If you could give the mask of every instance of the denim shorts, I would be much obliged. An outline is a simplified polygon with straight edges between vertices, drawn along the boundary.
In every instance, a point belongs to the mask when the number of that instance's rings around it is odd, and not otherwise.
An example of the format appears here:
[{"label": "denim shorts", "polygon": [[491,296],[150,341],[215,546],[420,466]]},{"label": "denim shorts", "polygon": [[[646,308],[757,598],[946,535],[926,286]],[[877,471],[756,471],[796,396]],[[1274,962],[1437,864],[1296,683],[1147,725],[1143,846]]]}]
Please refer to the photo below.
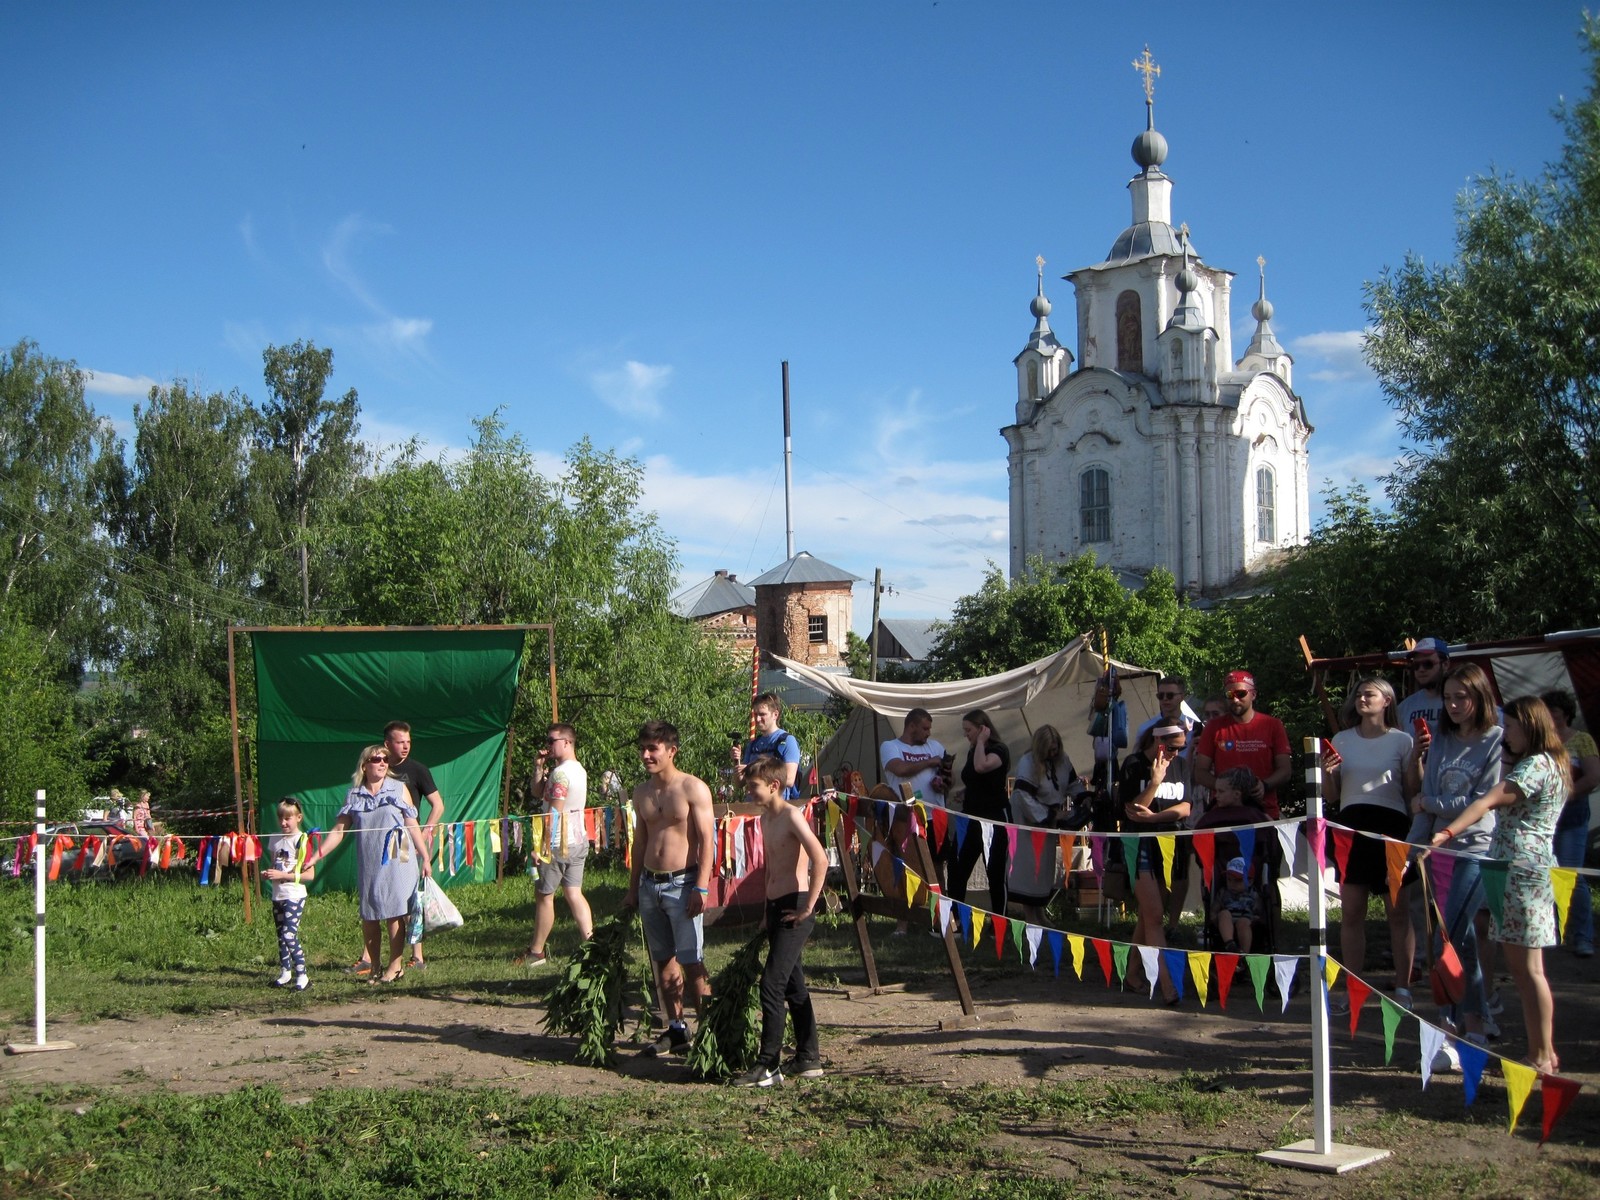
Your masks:
[{"label": "denim shorts", "polygon": [[702,916],[689,917],[685,910],[685,898],[695,887],[696,871],[692,868],[663,881],[656,881],[647,873],[640,877],[638,897],[640,916],[652,959],[661,964],[675,957],[681,966],[699,964],[703,958]]}]

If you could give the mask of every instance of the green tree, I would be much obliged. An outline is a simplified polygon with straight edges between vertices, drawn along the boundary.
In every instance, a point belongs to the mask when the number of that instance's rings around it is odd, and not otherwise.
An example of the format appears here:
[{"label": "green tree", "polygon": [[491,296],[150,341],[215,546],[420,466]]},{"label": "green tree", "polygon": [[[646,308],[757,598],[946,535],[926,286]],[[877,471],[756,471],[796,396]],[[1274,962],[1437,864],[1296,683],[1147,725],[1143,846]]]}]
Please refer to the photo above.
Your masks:
[{"label": "green tree", "polygon": [[84,746],[73,719],[71,689],[58,681],[61,671],[59,647],[54,652],[39,632],[12,615],[0,617],[0,821],[14,822],[32,819],[37,789],[47,791],[47,811],[53,820],[72,816],[89,798]]},{"label": "green tree", "polygon": [[1091,551],[1068,560],[1049,561],[1037,556],[1030,559],[1025,575],[1008,581],[992,562],[978,591],[957,601],[950,619],[936,625],[930,678],[949,680],[982,676],[1006,671],[1056,652],[1082,633],[1105,629],[1112,657],[1163,671],[1193,675],[1211,667],[1206,638],[1207,618],[1178,596],[1172,575],[1157,568],[1137,592],[1126,591],[1111,568],[1099,566]]},{"label": "green tree", "polygon": [[177,384],[152,390],[148,402],[134,409],[135,438],[132,455],[116,480],[111,520],[121,578],[113,604],[127,645],[121,673],[134,696],[130,711],[148,731],[157,773],[154,782],[170,792],[180,786],[197,795],[231,787],[226,690],[226,629],[231,622],[292,619],[294,610],[266,609],[253,595],[265,562],[262,530],[271,528],[274,516],[251,470],[258,415],[239,393],[204,395]]},{"label": "green tree", "polygon": [[1438,266],[1411,257],[1368,287],[1367,306],[1373,322],[1366,353],[1414,448],[1389,487],[1414,556],[1407,558],[1411,578],[1425,578],[1442,601],[1433,619],[1455,637],[1505,636],[1597,622],[1595,579],[1600,569],[1600,342],[1594,334],[1600,327],[1600,19],[1586,18],[1581,34],[1591,62],[1586,98],[1560,115],[1568,137],[1561,158],[1532,182],[1494,174],[1481,178],[1459,201],[1455,260]]},{"label": "green tree", "polygon": [[83,373],[72,363],[44,356],[34,342],[23,340],[0,355],[0,611],[15,613],[50,643],[66,648],[62,665],[74,672],[90,659],[110,651],[105,611],[107,550],[102,509],[103,490],[116,453],[110,423],[97,416],[85,400]]},{"label": "green tree", "polygon": [[[264,475],[276,509],[283,521],[287,556],[297,560],[299,603],[303,620],[311,617],[314,596],[323,600],[326,588],[314,588],[311,550],[315,537],[313,522],[337,519],[339,502],[351,491],[364,450],[356,439],[360,407],[354,388],[334,400],[324,394],[333,369],[333,351],[299,340],[289,347],[268,346],[262,355],[268,398],[261,407],[256,439],[263,454],[255,466]],[[267,561],[267,595],[287,605],[289,590],[277,582],[287,564],[274,556]],[[319,581],[331,581],[331,569],[315,572]]]}]

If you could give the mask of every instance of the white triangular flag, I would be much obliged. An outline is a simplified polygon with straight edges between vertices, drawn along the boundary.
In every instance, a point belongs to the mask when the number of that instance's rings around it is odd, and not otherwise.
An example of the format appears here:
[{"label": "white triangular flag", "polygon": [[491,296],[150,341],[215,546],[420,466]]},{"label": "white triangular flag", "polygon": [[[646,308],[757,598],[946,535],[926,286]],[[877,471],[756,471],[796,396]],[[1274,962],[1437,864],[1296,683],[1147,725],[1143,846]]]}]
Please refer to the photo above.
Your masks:
[{"label": "white triangular flag", "polygon": [[1298,956],[1288,955],[1273,955],[1275,977],[1282,999],[1282,1010],[1286,1011],[1290,997],[1293,981],[1299,961]]},{"label": "white triangular flag", "polygon": [[949,897],[940,896],[938,902],[938,916],[941,936],[948,933],[953,915],[953,902]]},{"label": "white triangular flag", "polygon": [[1282,874],[1286,876],[1293,874],[1295,870],[1298,833],[1301,827],[1298,822],[1286,824],[1280,824],[1275,827],[1282,848],[1283,860]]},{"label": "white triangular flag", "polygon": [[1443,1044],[1446,1035],[1441,1029],[1423,1021],[1420,1025],[1422,1088],[1426,1089],[1431,1077],[1434,1060]]},{"label": "white triangular flag", "polygon": [[991,854],[994,831],[992,824],[987,821],[980,821],[980,825],[984,857],[986,865],[989,860]]},{"label": "white triangular flag", "polygon": [[1144,972],[1149,985],[1149,995],[1153,999],[1158,978],[1158,971],[1159,953],[1157,947],[1139,946],[1138,949]]},{"label": "white triangular flag", "polygon": [[1025,931],[1026,940],[1029,952],[1029,967],[1036,967],[1037,955],[1045,931],[1037,925],[1027,924]]}]

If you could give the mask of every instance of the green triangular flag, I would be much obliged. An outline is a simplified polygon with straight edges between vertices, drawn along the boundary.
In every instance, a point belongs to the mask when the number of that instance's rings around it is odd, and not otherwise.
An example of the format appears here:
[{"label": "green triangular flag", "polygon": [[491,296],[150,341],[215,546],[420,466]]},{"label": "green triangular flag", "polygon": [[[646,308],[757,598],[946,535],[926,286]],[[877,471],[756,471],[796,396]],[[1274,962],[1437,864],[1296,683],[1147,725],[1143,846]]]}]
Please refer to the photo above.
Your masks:
[{"label": "green triangular flag", "polygon": [[1026,922],[1013,919],[1010,923],[1011,940],[1020,958],[1026,961],[1027,957],[1025,949],[1025,938]]},{"label": "green triangular flag", "polygon": [[1251,976],[1259,1009],[1264,1012],[1264,994],[1268,973],[1272,964],[1271,956],[1265,955],[1250,954],[1243,956]]},{"label": "green triangular flag", "polygon": [[1509,863],[1501,860],[1485,860],[1480,863],[1480,875],[1491,915],[1498,927],[1502,918]]},{"label": "green triangular flag", "polygon": [[1381,1013],[1385,1045],[1385,1065],[1390,1065],[1393,1056],[1395,1033],[1401,1021],[1406,1014],[1405,1010],[1387,996],[1380,993]]},{"label": "green triangular flag", "polygon": [[1127,868],[1130,888],[1132,887],[1137,878],[1137,868],[1139,853],[1139,837],[1125,835],[1120,838],[1123,853]]},{"label": "green triangular flag", "polygon": [[1125,979],[1130,949],[1129,944],[1120,942],[1112,943],[1112,952],[1116,977],[1120,980]]}]

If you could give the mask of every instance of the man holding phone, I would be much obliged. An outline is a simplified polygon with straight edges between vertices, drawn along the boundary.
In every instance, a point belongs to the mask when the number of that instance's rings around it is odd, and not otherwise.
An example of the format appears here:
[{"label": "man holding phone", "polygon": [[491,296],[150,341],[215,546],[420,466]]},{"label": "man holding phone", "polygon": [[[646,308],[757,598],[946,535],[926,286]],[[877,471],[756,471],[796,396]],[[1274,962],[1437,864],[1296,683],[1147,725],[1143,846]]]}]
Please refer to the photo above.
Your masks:
[{"label": "man holding phone", "polygon": [[1415,737],[1422,736],[1417,720],[1425,720],[1429,735],[1436,733],[1443,711],[1442,687],[1449,660],[1448,644],[1439,637],[1426,637],[1417,641],[1409,653],[1408,666],[1418,687],[1400,703],[1397,713],[1401,728]]}]

